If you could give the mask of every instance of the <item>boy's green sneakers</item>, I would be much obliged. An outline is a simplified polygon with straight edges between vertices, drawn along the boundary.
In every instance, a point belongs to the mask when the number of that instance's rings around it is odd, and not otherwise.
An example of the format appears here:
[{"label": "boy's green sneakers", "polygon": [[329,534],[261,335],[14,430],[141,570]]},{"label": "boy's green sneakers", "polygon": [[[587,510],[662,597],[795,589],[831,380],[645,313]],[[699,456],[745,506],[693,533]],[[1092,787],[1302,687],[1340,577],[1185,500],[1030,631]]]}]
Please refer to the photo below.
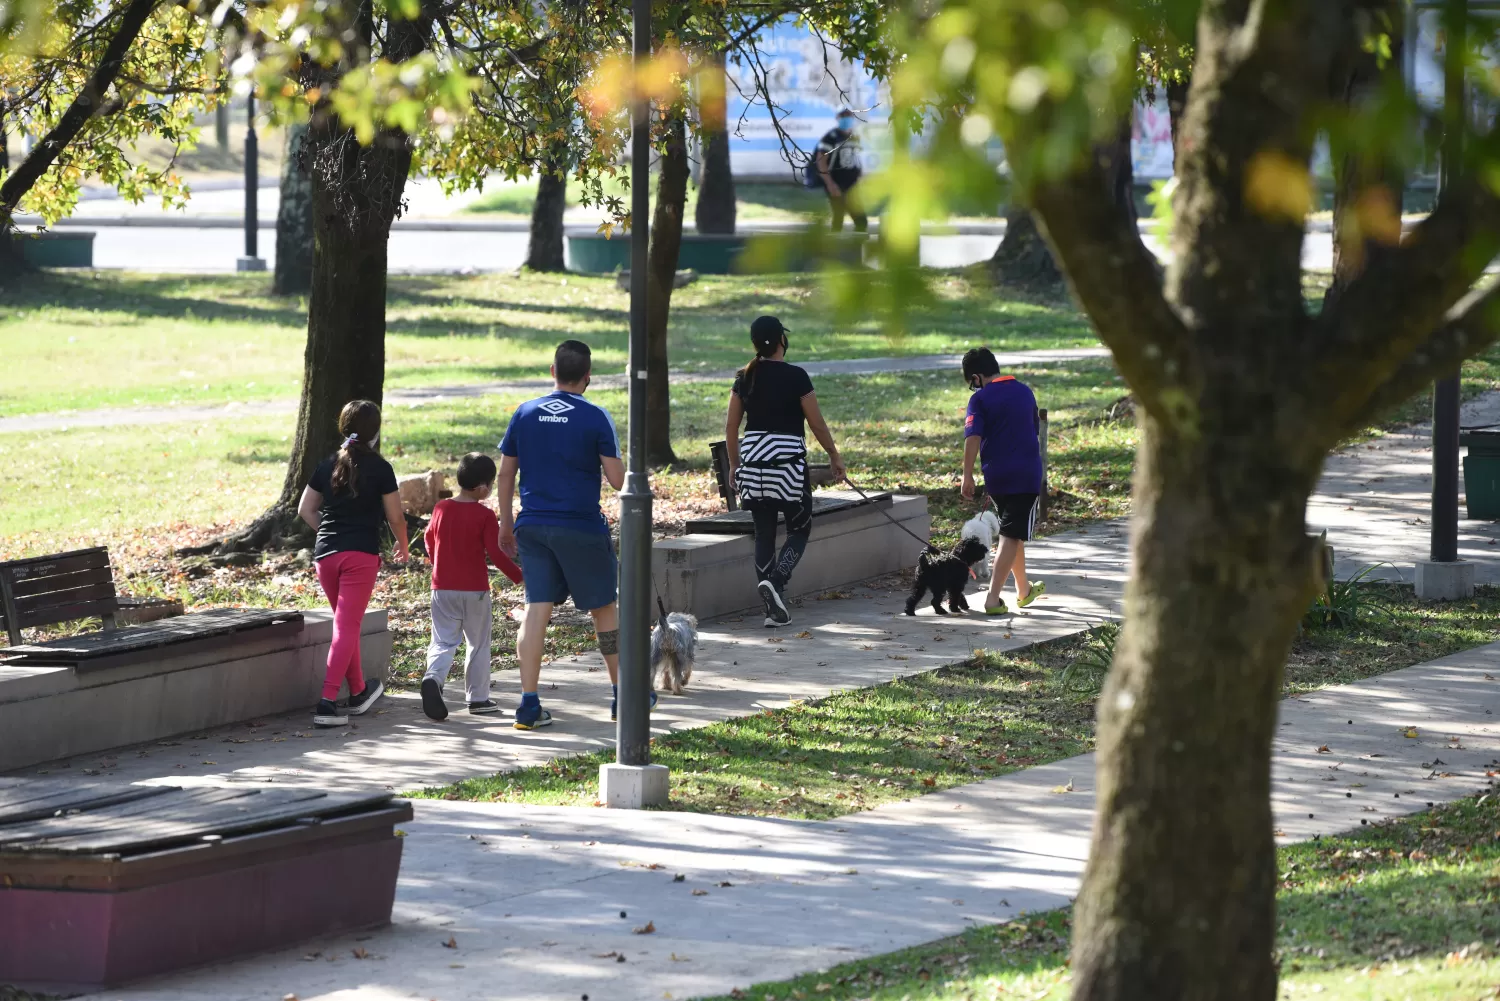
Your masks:
[{"label": "boy's green sneakers", "polygon": [[1018,606],[1023,608],[1028,606],[1039,596],[1045,593],[1046,589],[1046,582],[1038,581],[1029,582],[1029,590],[1026,598],[1018,598]]}]

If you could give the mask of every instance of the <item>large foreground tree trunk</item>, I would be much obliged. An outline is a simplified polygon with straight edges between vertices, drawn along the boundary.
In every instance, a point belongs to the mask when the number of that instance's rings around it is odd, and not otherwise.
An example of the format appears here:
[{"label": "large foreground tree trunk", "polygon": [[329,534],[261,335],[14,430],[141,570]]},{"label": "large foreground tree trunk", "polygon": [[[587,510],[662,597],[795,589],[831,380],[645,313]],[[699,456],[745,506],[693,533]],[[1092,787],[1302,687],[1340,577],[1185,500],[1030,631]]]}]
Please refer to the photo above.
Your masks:
[{"label": "large foreground tree trunk", "polygon": [[276,228],[276,259],[272,291],[279,295],[300,295],[311,289],[314,248],[313,188],[306,146],[307,124],[294,124],[287,127]]},{"label": "large foreground tree trunk", "polygon": [[[1270,751],[1287,650],[1313,591],[1315,543],[1304,530],[1304,510],[1320,464],[1287,437],[1299,429],[1230,384],[1216,394],[1225,404],[1203,410],[1203,421],[1235,430],[1233,448],[1216,439],[1191,441],[1148,416],[1143,419],[1134,480],[1131,577],[1124,604],[1129,611],[1099,708],[1096,830],[1075,921],[1074,996],[1079,1001],[1138,999],[1273,999],[1276,995],[1274,896],[1276,879],[1270,808]],[[1254,386],[1266,379],[1226,365]],[[1230,336],[1253,330],[1258,319],[1239,326]]]},{"label": "large foreground tree trunk", "polygon": [[536,200],[532,209],[526,267],[535,271],[556,272],[565,270],[565,242],[564,219],[566,208],[567,171],[564,161],[559,157],[549,159],[540,173]]},{"label": "large foreground tree trunk", "polygon": [[671,445],[671,418],[668,361],[668,333],[671,302],[680,250],[689,170],[685,123],[680,117],[667,122],[666,144],[660,159],[657,194],[652,223],[648,269],[647,378],[647,462],[652,465],[668,465],[677,461]]},{"label": "large foreground tree trunk", "polygon": [[[726,118],[726,84],[716,89],[716,98],[711,105],[702,109],[702,161],[698,199],[695,209],[695,222],[698,233],[732,234],[736,231],[737,207]],[[723,59],[719,58],[714,71],[726,81]]]}]

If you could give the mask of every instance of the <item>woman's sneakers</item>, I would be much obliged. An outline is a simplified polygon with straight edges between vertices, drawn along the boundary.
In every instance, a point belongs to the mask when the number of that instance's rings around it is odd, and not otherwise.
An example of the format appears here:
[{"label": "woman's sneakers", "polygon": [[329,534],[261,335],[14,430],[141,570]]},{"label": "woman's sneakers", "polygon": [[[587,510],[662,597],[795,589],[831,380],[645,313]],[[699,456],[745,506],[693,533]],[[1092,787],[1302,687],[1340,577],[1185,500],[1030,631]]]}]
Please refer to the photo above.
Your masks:
[{"label": "woman's sneakers", "polygon": [[316,727],[323,728],[329,728],[347,725],[349,721],[347,716],[341,713],[338,706],[331,699],[322,699],[316,706],[313,716],[313,722]]},{"label": "woman's sneakers", "polygon": [[448,715],[448,710],[442,696],[442,686],[435,678],[425,678],[422,682],[420,688],[423,709],[426,716],[435,721],[441,721],[446,719]]},{"label": "woman's sneakers", "polygon": [[366,678],[364,690],[357,695],[351,693],[348,702],[347,710],[349,715],[361,715],[368,711],[382,695],[384,691],[384,684],[379,680]]},{"label": "woman's sneakers", "polygon": [[758,585],[758,590],[763,602],[766,615],[764,625],[769,628],[783,626],[790,624],[791,618],[783,598],[778,588],[770,580],[761,580]]},{"label": "woman's sneakers", "polygon": [[321,699],[314,711],[313,722],[316,727],[328,728],[348,725],[350,715],[360,715],[372,708],[384,691],[384,683],[376,679],[366,679],[364,691],[349,697],[346,709],[342,709],[331,699]]}]

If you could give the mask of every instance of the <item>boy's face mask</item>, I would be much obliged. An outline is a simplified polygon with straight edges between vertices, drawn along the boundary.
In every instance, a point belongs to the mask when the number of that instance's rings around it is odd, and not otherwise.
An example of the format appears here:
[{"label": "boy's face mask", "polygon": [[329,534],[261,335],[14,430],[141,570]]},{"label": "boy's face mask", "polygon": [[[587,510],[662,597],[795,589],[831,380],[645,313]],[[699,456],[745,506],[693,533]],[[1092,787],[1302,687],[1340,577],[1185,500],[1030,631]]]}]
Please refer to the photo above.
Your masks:
[{"label": "boy's face mask", "polygon": [[852,131],[855,125],[856,121],[852,116],[842,116],[836,119],[837,126],[840,130],[848,132]]}]

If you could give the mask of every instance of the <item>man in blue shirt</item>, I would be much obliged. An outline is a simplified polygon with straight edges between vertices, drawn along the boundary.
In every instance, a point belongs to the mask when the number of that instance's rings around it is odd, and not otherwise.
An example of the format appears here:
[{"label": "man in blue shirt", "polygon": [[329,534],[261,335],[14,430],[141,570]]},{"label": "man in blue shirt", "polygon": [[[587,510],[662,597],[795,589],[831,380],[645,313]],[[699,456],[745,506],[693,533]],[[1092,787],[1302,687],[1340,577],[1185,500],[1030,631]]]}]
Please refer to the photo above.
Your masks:
[{"label": "man in blue shirt", "polygon": [[[554,605],[572,596],[575,606],[591,614],[612,685],[617,682],[618,652],[617,569],[611,537],[600,507],[601,473],[617,491],[623,486],[625,470],[614,424],[608,412],[583,398],[591,377],[591,349],[581,341],[567,340],[557,347],[551,372],[556,384],[554,392],[521,405],[513,415],[502,443],[497,492],[501,547],[521,564],[528,607],[517,638],[523,699],[515,715],[515,729],[530,730],[552,723],[537,694],[546,630]],[[516,519],[512,511],[517,472],[520,477],[521,514]]]},{"label": "man in blue shirt", "polygon": [[987,493],[994,503],[999,521],[1001,542],[996,552],[985,607],[986,614],[999,615],[1008,611],[999,594],[1007,578],[1014,571],[1018,606],[1027,607],[1045,590],[1044,582],[1027,581],[1024,550],[1034,528],[1043,478],[1036,399],[1030,388],[1012,376],[1001,376],[997,360],[987,347],[969,349],[962,361],[963,376],[973,391],[966,413],[962,489],[963,498],[970,501],[975,496],[974,463],[979,458]]}]

